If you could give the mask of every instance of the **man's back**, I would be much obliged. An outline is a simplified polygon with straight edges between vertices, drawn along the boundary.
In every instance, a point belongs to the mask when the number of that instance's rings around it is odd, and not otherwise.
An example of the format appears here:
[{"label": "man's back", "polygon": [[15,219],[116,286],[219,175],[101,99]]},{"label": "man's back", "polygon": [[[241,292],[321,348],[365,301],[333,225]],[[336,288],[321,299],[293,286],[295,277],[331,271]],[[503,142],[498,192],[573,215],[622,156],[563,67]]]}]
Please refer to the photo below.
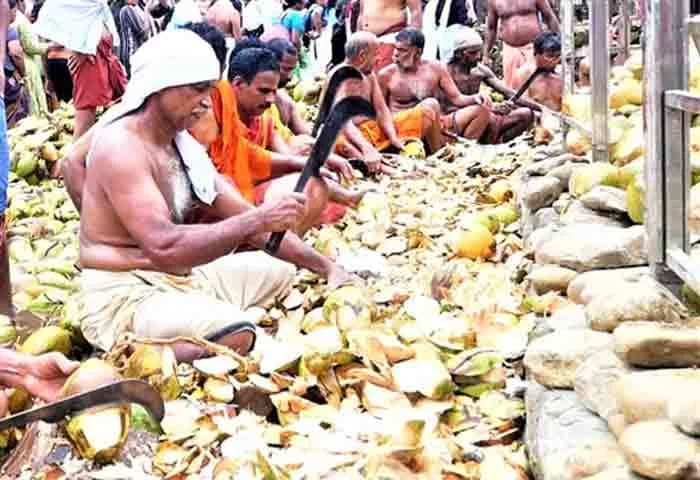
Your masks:
[{"label": "man's back", "polygon": [[240,31],[241,23],[240,14],[234,7],[230,0],[218,0],[208,9],[206,19],[208,23],[217,28],[228,37],[239,39],[241,34]]}]

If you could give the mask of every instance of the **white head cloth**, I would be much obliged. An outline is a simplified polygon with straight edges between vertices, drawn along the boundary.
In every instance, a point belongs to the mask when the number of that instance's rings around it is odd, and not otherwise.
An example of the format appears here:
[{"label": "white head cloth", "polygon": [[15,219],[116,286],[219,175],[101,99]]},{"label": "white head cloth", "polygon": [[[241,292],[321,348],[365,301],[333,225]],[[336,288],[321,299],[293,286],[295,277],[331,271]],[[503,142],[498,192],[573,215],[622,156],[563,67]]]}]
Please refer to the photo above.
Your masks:
[{"label": "white head cloth", "polygon": [[[151,95],[168,88],[218,80],[220,76],[220,64],[211,46],[196,34],[188,30],[178,29],[157,34],[141,46],[131,58],[132,75],[121,101],[103,115],[98,124],[100,128],[140,108]],[[216,197],[215,181],[216,171],[205,149],[185,130],[176,135],[175,142],[196,196],[204,203],[211,205]],[[97,133],[93,141],[97,139]]]},{"label": "white head cloth", "polygon": [[106,27],[112,35],[112,39],[115,46],[119,45],[119,35],[109,7],[105,0],[46,0],[33,27],[34,33],[48,39],[76,52],[91,55],[95,55],[104,28]]},{"label": "white head cloth", "polygon": [[472,28],[457,24],[451,26],[446,29],[446,34],[441,37],[440,42],[440,57],[442,61],[447,62],[452,61],[454,52],[463,48],[480,47],[483,45],[483,40],[480,34]]}]

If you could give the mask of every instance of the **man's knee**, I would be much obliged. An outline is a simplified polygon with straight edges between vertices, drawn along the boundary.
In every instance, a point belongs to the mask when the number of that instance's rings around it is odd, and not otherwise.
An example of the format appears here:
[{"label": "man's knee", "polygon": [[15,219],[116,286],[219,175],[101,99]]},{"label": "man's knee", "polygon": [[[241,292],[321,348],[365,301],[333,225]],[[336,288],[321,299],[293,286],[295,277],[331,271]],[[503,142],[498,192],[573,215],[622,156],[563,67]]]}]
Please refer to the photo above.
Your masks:
[{"label": "man's knee", "polygon": [[438,123],[440,116],[440,105],[438,101],[434,99],[430,98],[424,100],[420,103],[420,107],[422,107],[422,116],[423,122],[427,127],[431,127]]}]

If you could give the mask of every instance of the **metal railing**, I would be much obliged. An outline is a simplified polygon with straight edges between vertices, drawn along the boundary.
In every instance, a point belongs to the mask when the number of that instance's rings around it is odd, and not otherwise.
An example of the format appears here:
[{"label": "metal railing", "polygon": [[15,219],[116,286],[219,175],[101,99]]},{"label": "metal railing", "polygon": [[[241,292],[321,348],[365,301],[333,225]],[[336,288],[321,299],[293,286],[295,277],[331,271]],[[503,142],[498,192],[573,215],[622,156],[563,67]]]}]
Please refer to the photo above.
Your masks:
[{"label": "metal railing", "polygon": [[646,184],[646,214],[645,219],[650,267],[657,279],[668,285],[678,284],[681,279],[696,291],[700,291],[700,264],[689,257],[690,235],[688,225],[691,179],[689,143],[689,114],[700,114],[700,97],[688,93],[689,77],[689,39],[691,35],[700,46],[700,16],[690,16],[690,0],[648,0],[647,11],[645,66],[646,99],[645,106],[646,132],[645,166]]},{"label": "metal railing", "polygon": [[[594,161],[609,162],[608,127],[608,111],[610,56],[611,51],[608,40],[610,5],[609,0],[590,0],[590,25],[591,93],[591,125],[584,129],[581,125],[563,118],[565,131],[569,127],[577,128],[591,135]],[[575,74],[577,57],[574,39],[575,31],[574,1],[562,1],[561,6],[562,59],[562,70],[564,81],[564,96],[575,92]],[[629,57],[631,38],[630,10],[631,6],[630,0],[618,0],[621,19],[621,44],[617,50],[625,55],[625,58]]]}]

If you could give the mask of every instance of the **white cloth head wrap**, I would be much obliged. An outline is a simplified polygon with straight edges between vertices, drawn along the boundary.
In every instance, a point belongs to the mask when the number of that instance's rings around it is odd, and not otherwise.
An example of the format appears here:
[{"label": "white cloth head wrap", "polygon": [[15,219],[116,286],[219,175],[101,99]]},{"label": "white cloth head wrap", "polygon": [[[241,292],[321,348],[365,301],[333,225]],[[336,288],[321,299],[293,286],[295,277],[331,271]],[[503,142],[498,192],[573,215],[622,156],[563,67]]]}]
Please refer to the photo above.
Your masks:
[{"label": "white cloth head wrap", "polygon": [[483,44],[483,40],[480,34],[472,28],[457,24],[451,26],[446,29],[446,34],[441,37],[440,42],[440,57],[443,62],[451,62],[455,51],[465,48],[476,47],[481,47]]},{"label": "white cloth head wrap", "polygon": [[95,56],[104,27],[108,29],[111,34],[114,45],[119,46],[120,40],[110,8],[105,0],[46,0],[33,27],[34,33],[48,39],[76,52]]},{"label": "white cloth head wrap", "polygon": [[[196,34],[188,30],[180,29],[160,33],[151,38],[136,51],[131,60],[132,76],[120,102],[105,113],[98,124],[98,129],[140,108],[151,95],[168,88],[218,80],[220,76],[220,64],[211,46]],[[216,197],[215,181],[216,171],[205,149],[186,130],[176,134],[175,143],[184,164],[194,192],[201,202],[211,205]],[[92,142],[97,139],[97,133]]]}]

